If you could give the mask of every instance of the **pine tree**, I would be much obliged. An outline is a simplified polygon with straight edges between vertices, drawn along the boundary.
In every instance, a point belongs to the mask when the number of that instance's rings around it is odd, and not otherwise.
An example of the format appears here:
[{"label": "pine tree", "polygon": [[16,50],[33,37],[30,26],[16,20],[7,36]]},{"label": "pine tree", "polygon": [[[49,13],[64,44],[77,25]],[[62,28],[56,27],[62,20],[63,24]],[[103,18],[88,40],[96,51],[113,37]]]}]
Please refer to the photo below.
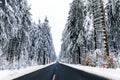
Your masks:
[{"label": "pine tree", "polygon": [[94,0],[92,1],[93,5],[92,8],[93,6],[93,10],[94,24],[94,34],[95,38],[94,36],[95,43],[95,47],[96,49],[99,48],[103,48],[106,53],[107,51],[107,55],[109,56],[109,52],[108,41],[107,31],[105,21],[105,13],[103,4],[102,0]]},{"label": "pine tree", "polygon": [[119,38],[120,40],[119,34],[120,36],[120,31],[119,27],[120,23],[119,24],[120,20],[120,13],[119,15],[120,9],[120,0],[109,0],[106,7],[107,15],[107,20],[106,18],[108,28],[109,32],[108,30],[109,34],[109,41],[110,45],[109,43],[110,46],[109,46],[112,52],[115,52],[119,50],[120,46],[119,45],[120,43]]},{"label": "pine tree", "polygon": [[[62,40],[63,40],[62,48],[61,49],[63,50],[61,50],[61,54],[63,54],[69,63],[68,59],[69,61],[69,58],[72,58],[72,62],[75,63],[81,63],[81,59],[80,56],[82,51],[81,49],[84,45],[84,38],[83,40],[84,34],[83,36],[84,30],[83,24],[84,20],[83,9],[83,7],[84,9],[83,4],[81,0],[74,0],[71,4],[71,9],[70,7],[69,15],[65,30],[64,32],[65,32]],[[62,52],[62,51],[64,51],[64,55]]]}]

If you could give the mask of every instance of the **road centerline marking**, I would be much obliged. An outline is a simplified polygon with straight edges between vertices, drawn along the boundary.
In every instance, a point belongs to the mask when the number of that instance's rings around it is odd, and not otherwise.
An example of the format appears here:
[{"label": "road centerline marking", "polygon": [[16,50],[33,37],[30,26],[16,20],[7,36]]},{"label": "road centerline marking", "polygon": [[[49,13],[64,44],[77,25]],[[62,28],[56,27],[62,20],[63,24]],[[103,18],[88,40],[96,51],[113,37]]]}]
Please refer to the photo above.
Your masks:
[{"label": "road centerline marking", "polygon": [[55,80],[56,76],[56,74],[54,74],[52,80]]}]

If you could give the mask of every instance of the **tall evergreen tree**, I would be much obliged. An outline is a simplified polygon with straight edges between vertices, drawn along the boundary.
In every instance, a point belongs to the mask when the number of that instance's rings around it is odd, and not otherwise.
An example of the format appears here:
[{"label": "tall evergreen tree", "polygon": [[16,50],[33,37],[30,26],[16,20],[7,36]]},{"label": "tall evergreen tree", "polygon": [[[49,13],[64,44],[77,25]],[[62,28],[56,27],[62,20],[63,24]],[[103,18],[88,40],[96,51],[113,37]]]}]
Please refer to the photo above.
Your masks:
[{"label": "tall evergreen tree", "polygon": [[72,62],[77,63],[81,63],[81,59],[80,56],[82,52],[82,50],[81,50],[84,45],[84,34],[83,36],[84,32],[84,29],[83,24],[84,20],[83,9],[84,9],[83,4],[81,0],[73,0],[72,4],[71,2],[71,7],[69,13],[69,15],[65,30],[66,30],[64,34],[63,39],[64,40],[62,45],[67,47],[61,48],[63,50],[60,50],[66,52],[64,53],[65,54],[61,53],[62,54],[65,56],[66,55],[67,57],[67,55],[71,56],[72,60]]},{"label": "tall evergreen tree", "polygon": [[119,44],[120,46],[120,38],[119,34],[120,36],[120,31],[119,26],[120,28],[120,22],[119,24],[120,20],[120,13],[119,15],[120,9],[120,0],[109,0],[106,7],[107,15],[107,21],[106,19],[108,28],[109,36],[109,41],[110,45],[109,43],[111,51],[113,51],[114,52],[119,50],[120,48]]},{"label": "tall evergreen tree", "polygon": [[47,17],[46,17],[42,26],[43,34],[42,33],[43,37],[43,43],[42,41],[43,45],[43,63],[44,65],[47,61],[47,64],[49,62],[49,58],[52,57],[49,55],[53,55],[55,57],[54,47],[53,46],[52,37],[50,31],[49,21],[47,19]]}]

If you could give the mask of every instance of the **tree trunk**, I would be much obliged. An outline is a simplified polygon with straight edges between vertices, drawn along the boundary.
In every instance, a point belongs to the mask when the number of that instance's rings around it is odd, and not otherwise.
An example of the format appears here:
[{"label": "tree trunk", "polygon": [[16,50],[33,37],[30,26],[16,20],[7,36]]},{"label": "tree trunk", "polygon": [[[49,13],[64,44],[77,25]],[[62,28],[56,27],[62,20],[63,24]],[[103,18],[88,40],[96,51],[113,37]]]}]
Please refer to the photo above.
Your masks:
[{"label": "tree trunk", "polygon": [[45,52],[44,50],[43,57],[43,65],[45,65]]},{"label": "tree trunk", "polygon": [[105,52],[107,52],[107,56],[109,56],[109,49],[108,44],[107,33],[105,21],[105,13],[102,0],[100,0],[101,8],[101,15],[102,19],[101,17],[102,21],[102,25],[103,29],[104,39],[105,43],[104,41],[105,48]]},{"label": "tree trunk", "polygon": [[[103,36],[101,37],[104,43],[105,52],[107,52],[107,56],[109,56],[109,49],[108,44],[107,33],[105,21],[105,13],[102,0],[92,0],[93,7],[92,5],[93,11],[93,15],[94,19],[93,17],[94,21],[94,24],[93,22],[94,26],[94,38],[95,44],[95,48],[96,50],[98,46],[97,45],[97,36],[96,31],[99,35],[100,33],[101,32],[97,32],[96,27],[99,27],[100,25],[97,24],[101,24],[101,25],[100,29],[102,29]],[[100,44],[102,44],[101,42]]]},{"label": "tree trunk", "polygon": [[80,53],[81,55],[80,51],[80,47],[78,45],[78,63],[81,64],[81,58],[79,57],[81,57]]}]

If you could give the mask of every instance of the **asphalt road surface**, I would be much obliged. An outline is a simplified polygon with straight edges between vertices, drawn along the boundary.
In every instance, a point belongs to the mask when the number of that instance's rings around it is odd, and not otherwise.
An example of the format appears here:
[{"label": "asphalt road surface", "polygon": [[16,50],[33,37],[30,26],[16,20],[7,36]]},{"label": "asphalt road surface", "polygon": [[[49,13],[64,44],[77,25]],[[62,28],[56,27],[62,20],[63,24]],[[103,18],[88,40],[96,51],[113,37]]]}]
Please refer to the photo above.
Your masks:
[{"label": "asphalt road surface", "polygon": [[71,67],[66,66],[59,63],[55,63],[57,64],[54,64],[50,66],[45,68],[32,73],[18,78],[16,79],[13,80],[109,80],[107,79],[102,77],[87,73],[86,72],[71,68]]}]

